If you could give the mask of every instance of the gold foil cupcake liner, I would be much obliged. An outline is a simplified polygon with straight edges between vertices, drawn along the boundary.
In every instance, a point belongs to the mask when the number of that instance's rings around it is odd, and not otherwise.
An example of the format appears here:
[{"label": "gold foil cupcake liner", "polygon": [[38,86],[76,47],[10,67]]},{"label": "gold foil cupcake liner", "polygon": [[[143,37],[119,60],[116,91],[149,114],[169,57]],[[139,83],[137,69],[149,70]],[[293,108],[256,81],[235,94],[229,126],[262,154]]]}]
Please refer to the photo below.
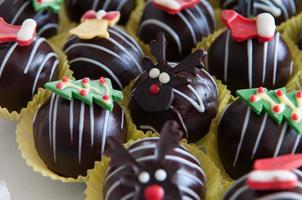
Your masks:
[{"label": "gold foil cupcake liner", "polygon": [[[206,200],[222,199],[224,188],[224,182],[218,169],[217,168],[207,155],[198,149],[197,146],[188,144],[187,144],[184,139],[181,143],[190,153],[198,159],[207,177],[206,184]],[[88,180],[86,183],[87,187],[85,192],[86,200],[104,200],[103,195],[104,180],[106,175],[107,170],[110,162],[110,158],[106,158],[101,162],[97,162],[94,169],[90,170],[88,173]],[[135,142],[135,140],[131,140],[126,146],[129,146]],[[151,137],[146,135],[141,138]],[[150,136],[154,138],[154,135]]]}]

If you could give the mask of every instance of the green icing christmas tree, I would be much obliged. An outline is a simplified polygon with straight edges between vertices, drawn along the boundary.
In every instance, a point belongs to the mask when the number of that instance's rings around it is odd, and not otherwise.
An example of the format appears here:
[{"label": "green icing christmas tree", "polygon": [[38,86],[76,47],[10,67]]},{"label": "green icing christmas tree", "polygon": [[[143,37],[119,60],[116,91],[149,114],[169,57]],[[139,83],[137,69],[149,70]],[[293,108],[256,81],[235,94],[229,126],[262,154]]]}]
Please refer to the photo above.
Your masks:
[{"label": "green icing christmas tree", "polygon": [[98,80],[91,80],[87,78],[80,80],[75,81],[65,77],[62,81],[48,82],[50,83],[45,84],[45,88],[49,89],[58,95],[68,100],[70,100],[73,98],[77,99],[89,105],[95,103],[100,106],[107,110],[112,111],[114,106],[114,101],[120,101],[123,97],[122,91],[114,90],[112,86],[110,79],[104,78],[103,77]]},{"label": "green icing christmas tree", "polygon": [[39,11],[43,11],[49,9],[55,12],[59,12],[61,7],[61,5],[63,2],[63,0],[33,0],[32,3],[34,10],[38,12]]},{"label": "green icing christmas tree", "polygon": [[238,90],[237,95],[251,107],[253,111],[255,111],[258,115],[264,111],[279,125],[284,121],[287,121],[288,125],[294,129],[298,134],[302,134],[302,91],[293,91],[288,94],[285,88],[269,91],[266,89],[261,87],[256,89],[252,89]]}]

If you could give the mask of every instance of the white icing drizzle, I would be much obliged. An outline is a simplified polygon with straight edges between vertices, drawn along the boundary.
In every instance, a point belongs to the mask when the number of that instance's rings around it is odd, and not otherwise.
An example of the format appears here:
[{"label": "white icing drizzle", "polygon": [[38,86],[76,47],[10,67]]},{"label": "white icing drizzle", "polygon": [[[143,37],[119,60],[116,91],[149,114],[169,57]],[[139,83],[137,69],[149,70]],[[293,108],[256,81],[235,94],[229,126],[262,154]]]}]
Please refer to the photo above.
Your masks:
[{"label": "white icing drizzle", "polygon": [[76,57],[78,58],[69,61],[69,64],[72,64],[78,62],[86,62],[91,63],[95,65],[100,67],[109,74],[111,78],[115,81],[120,88],[121,89],[123,88],[122,84],[120,80],[118,78],[108,67],[101,63],[92,59],[84,57]]},{"label": "white icing drizzle", "polygon": [[37,34],[40,35],[41,35],[45,32],[50,29],[54,29],[58,30],[59,27],[58,24],[53,23],[49,23],[41,27]]},{"label": "white icing drizzle", "polygon": [[98,4],[99,4],[99,0],[94,0],[92,6],[92,10],[97,10]]},{"label": "white icing drizzle", "polygon": [[241,133],[240,140],[237,147],[236,154],[234,159],[233,166],[234,167],[236,166],[237,162],[242,146],[243,142],[246,132],[250,116],[251,108],[249,107],[248,106],[247,110],[244,120],[243,127]]},{"label": "white icing drizzle", "polygon": [[111,38],[107,39],[112,43],[114,44],[123,51],[131,58],[132,58],[133,61],[137,67],[140,72],[144,72],[143,71],[141,67],[134,56],[130,53],[129,52],[127,49]]},{"label": "white icing drizzle", "polygon": [[95,122],[94,113],[94,104],[93,104],[89,107],[90,109],[90,124],[91,140],[91,145],[93,148],[94,144],[94,120]]},{"label": "white icing drizzle", "polygon": [[249,88],[252,88],[253,86],[253,43],[251,39],[250,38],[247,42],[247,46],[248,50],[247,48],[248,62],[248,74]]},{"label": "white icing drizzle", "polygon": [[292,75],[294,63],[293,60],[290,65],[290,68],[289,77]]},{"label": "white icing drizzle", "polygon": [[201,185],[199,186],[204,186],[204,183],[199,179],[195,176],[183,170],[178,170],[177,173],[179,175],[187,177],[190,179],[192,179],[198,183],[199,184]]},{"label": "white icing drizzle", "polygon": [[145,130],[150,130],[154,132],[158,132],[155,128],[150,125],[140,125],[140,127],[139,125],[140,129]]},{"label": "white icing drizzle", "polygon": [[135,40],[127,34],[127,33],[117,26],[115,26],[111,28],[111,30],[115,30],[117,32],[125,38],[126,38],[131,41],[134,46],[136,46],[136,49],[140,51],[141,55],[145,55],[144,54],[141,48]]},{"label": "white icing drizzle", "polygon": [[[195,24],[196,24],[200,31],[200,32],[204,34],[202,35],[206,35],[210,34],[210,32],[209,28],[208,23],[203,13],[201,13],[203,12],[199,13],[201,17],[203,24],[207,25],[204,27],[206,27],[205,31],[207,31],[204,33],[203,33],[204,31],[202,28],[202,26],[199,26],[199,22],[197,18],[194,15],[190,9],[186,9],[185,11],[193,20]],[[195,7],[198,12],[198,7],[195,6]]]},{"label": "white icing drizzle", "polygon": [[123,129],[125,120],[125,113],[123,109],[122,108],[121,121],[121,129]]},{"label": "white icing drizzle", "polygon": [[181,55],[182,51],[182,46],[180,38],[176,32],[173,29],[163,22],[156,19],[149,19],[142,22],[139,28],[139,32],[141,33],[143,28],[148,25],[155,26],[157,26],[161,28],[165,31],[170,34],[170,35],[175,41],[178,47],[178,51]]},{"label": "white icing drizzle", "polygon": [[101,153],[103,154],[105,147],[106,143],[107,131],[110,114],[110,111],[107,111],[106,109],[104,122],[103,124],[102,139],[102,146]]},{"label": "white icing drizzle", "polygon": [[48,119],[49,133],[48,131],[49,137],[50,146],[52,143],[52,136],[51,138],[52,132],[52,121],[53,109],[53,105],[55,97],[55,96],[54,92],[51,96],[50,105]]},{"label": "white icing drizzle", "polygon": [[120,181],[116,181],[113,185],[109,187],[108,191],[106,193],[105,200],[108,200],[112,192],[121,184]]},{"label": "white icing drizzle", "polygon": [[50,58],[55,57],[55,58],[57,57],[55,53],[49,53],[49,55],[48,53],[39,67],[37,72],[35,78],[32,89],[32,95],[34,95],[38,81],[40,77],[40,75],[47,61],[49,61]]},{"label": "white icing drizzle", "polygon": [[82,155],[82,148],[83,138],[84,122],[85,106],[85,104],[83,103],[81,103],[80,110],[79,127],[79,132],[78,149],[78,160],[79,164],[81,163]]},{"label": "white icing drizzle", "polygon": [[229,200],[236,200],[238,196],[239,196],[244,192],[250,188],[246,185],[245,185],[241,187],[232,194],[233,195],[229,197]]},{"label": "white icing drizzle", "polygon": [[120,199],[122,200],[128,200],[133,198],[135,193],[136,192],[131,192],[127,194]]},{"label": "white icing drizzle", "polygon": [[116,9],[117,11],[121,11],[124,6],[127,2],[127,0],[121,0],[118,5]]},{"label": "white icing drizzle", "polygon": [[53,152],[54,162],[56,162],[56,134],[57,118],[57,111],[59,96],[56,96],[54,104],[54,108],[52,109],[54,109],[52,119],[52,128],[53,126],[52,135],[52,140]]},{"label": "white icing drizzle", "polygon": [[281,9],[270,1],[266,0],[265,1],[261,0],[257,0],[259,1],[255,1],[253,6],[254,10],[254,13],[257,13],[257,10],[260,10],[271,13],[274,17],[279,17],[282,13]]},{"label": "white icing drizzle", "polygon": [[45,38],[39,38],[35,43],[32,49],[30,56],[28,60],[25,68],[24,69],[24,74],[27,74],[31,64],[36,53],[41,44],[46,41]]},{"label": "white icing drizzle", "polygon": [[18,43],[14,43],[10,48],[6,54],[4,58],[0,67],[0,78],[6,65],[13,52],[18,45]]},{"label": "white icing drizzle", "polygon": [[268,46],[268,42],[265,42],[263,45],[263,71],[262,82],[264,85],[265,81],[266,74],[267,62],[267,58]]},{"label": "white icing drizzle", "polygon": [[26,7],[30,5],[31,1],[25,1],[24,3],[19,9],[16,13],[14,17],[10,23],[11,24],[15,24],[21,14],[26,8]]},{"label": "white icing drizzle", "polygon": [[292,14],[295,14],[296,12],[296,6],[294,1],[288,1],[289,4],[292,11]]},{"label": "white icing drizzle", "polygon": [[279,7],[282,11],[286,20],[287,19],[289,18],[289,14],[287,10],[282,1],[278,1],[275,0],[271,2],[273,3]]},{"label": "white icing drizzle", "polygon": [[230,30],[227,31],[226,39],[225,48],[224,63],[224,80],[227,84],[228,76],[228,68],[229,52],[229,48],[230,34]]},{"label": "white icing drizzle", "polygon": [[262,138],[263,133],[267,120],[268,115],[269,114],[265,113],[260,127],[259,131],[257,135],[257,137],[253,150],[251,158],[251,160],[253,160],[257,150],[260,143],[261,138]]},{"label": "white icing drizzle", "polygon": [[172,106],[170,106],[170,108],[173,112],[174,110],[174,112],[177,116],[186,134],[188,134],[188,130],[186,125],[183,119],[183,118],[177,109],[176,109]]},{"label": "white icing drizzle", "polygon": [[57,59],[53,64],[52,68],[50,69],[52,69],[49,77],[49,82],[51,82],[56,68],[58,66],[59,62]]},{"label": "white icing drizzle", "polygon": [[301,137],[302,135],[300,134],[296,136],[296,140],[292,150],[291,154],[294,154],[296,151],[300,143]]},{"label": "white icing drizzle", "polygon": [[277,32],[275,38],[274,56],[274,63],[273,67],[274,65],[273,72],[273,84],[274,86],[276,82],[277,70],[277,63],[278,65],[277,61],[279,48],[280,35],[281,34]]},{"label": "white icing drizzle", "polygon": [[290,200],[290,199],[294,200],[298,200],[302,199],[302,195],[298,193],[290,192],[281,192],[277,193],[266,195],[260,198],[256,198],[255,200],[274,200],[285,199]]},{"label": "white icing drizzle", "polygon": [[[210,12],[211,19],[215,28],[216,25],[215,24],[215,14],[213,9],[212,8],[211,4],[206,0],[200,0],[200,2],[207,10],[209,14]],[[198,3],[196,6],[199,7]]]},{"label": "white icing drizzle", "polygon": [[102,9],[105,10],[106,10],[111,2],[111,0],[105,0],[103,4],[103,5]]},{"label": "white icing drizzle", "polygon": [[191,34],[193,41],[193,42],[195,45],[197,41],[196,36],[194,29],[191,24],[185,16],[180,12],[178,13],[177,14],[186,25],[188,28]]},{"label": "white icing drizzle", "polygon": [[193,93],[196,97],[198,101],[198,103],[197,103],[191,98],[182,92],[174,88],[173,87],[173,92],[177,94],[185,99],[193,105],[197,110],[197,111],[202,113],[206,110],[205,109],[204,105],[200,97],[196,91],[192,86],[188,85],[188,87]]},{"label": "white icing drizzle", "polygon": [[200,200],[200,196],[195,192],[189,188],[187,187],[179,186],[179,188],[181,191],[186,193],[193,197],[195,198],[193,199]]},{"label": "white icing drizzle", "polygon": [[277,157],[278,156],[283,142],[285,135],[287,127],[287,123],[284,123],[282,127],[282,128],[279,139],[278,138],[278,143],[277,143],[273,157]]},{"label": "white icing drizzle", "polygon": [[71,141],[73,141],[73,113],[74,101],[72,98],[70,101],[69,116],[69,128]]}]

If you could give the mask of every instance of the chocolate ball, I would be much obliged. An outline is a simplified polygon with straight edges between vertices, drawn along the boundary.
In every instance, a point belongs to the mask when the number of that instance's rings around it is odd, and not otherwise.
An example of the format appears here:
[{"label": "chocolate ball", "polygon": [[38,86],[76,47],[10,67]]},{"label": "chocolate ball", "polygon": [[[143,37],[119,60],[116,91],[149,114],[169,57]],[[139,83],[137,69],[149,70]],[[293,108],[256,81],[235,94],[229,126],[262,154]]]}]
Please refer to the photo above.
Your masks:
[{"label": "chocolate ball", "polygon": [[[121,199],[136,199],[149,200],[161,197],[156,199],[174,200],[191,199],[204,199],[205,193],[205,184],[206,180],[205,173],[201,167],[199,161],[186,149],[178,144],[181,137],[182,133],[176,132],[175,126],[168,122],[165,127],[165,132],[161,132],[161,138],[147,138],[139,140],[133,144],[126,150],[120,145],[110,142],[112,150],[110,167],[107,172],[104,182],[104,199],[112,200]],[[175,135],[181,136],[176,140]],[[123,158],[119,158],[122,154]]]},{"label": "chocolate ball", "polygon": [[205,37],[212,33],[215,27],[215,21],[213,9],[207,0],[203,0],[193,7],[183,10],[176,14],[171,15],[164,10],[158,8],[153,5],[152,1],[148,1],[145,6],[140,22],[138,32],[138,36],[143,42],[148,43],[156,37],[157,33],[161,32],[165,33],[168,42],[167,51],[167,60],[171,62],[179,61],[191,53],[192,50],[200,40]]},{"label": "chocolate ball", "polygon": [[34,140],[36,149],[39,155],[49,169],[62,176],[75,178],[79,176],[86,176],[88,170],[94,167],[94,161],[100,161],[105,150],[106,138],[112,136],[122,142],[125,142],[126,136],[126,125],[124,122],[124,113],[117,103],[112,112],[93,104],[89,106],[75,99],[70,101],[53,94],[43,106],[38,110],[33,125]]},{"label": "chocolate ball", "polygon": [[97,79],[102,76],[111,78],[114,88],[122,88],[127,85],[140,74],[144,71],[141,65],[141,61],[143,58],[143,52],[135,40],[119,27],[116,26],[108,29],[110,35],[110,39],[102,38],[95,38],[87,40],[85,39],[81,39],[75,36],[71,36],[66,43],[64,47],[64,51],[66,54],[71,68],[74,72],[74,76],[78,79],[86,77],[90,77],[92,79]]},{"label": "chocolate ball", "polygon": [[282,0],[278,1],[274,0],[264,0],[266,1],[260,0],[220,0],[220,6],[224,9],[232,9],[247,17],[252,17],[257,15],[261,13],[267,12],[271,14],[275,17],[277,24],[281,24],[283,22],[287,20],[291,17],[297,14],[297,1],[295,0]]},{"label": "chocolate ball", "polygon": [[121,13],[121,18],[119,22],[119,24],[125,25],[127,23],[132,11],[135,9],[135,0],[118,0],[120,1],[114,0],[115,1],[109,0],[66,0],[65,3],[67,13],[70,19],[73,21],[79,22],[82,16],[86,11],[91,10],[97,10],[116,11],[120,11]]},{"label": "chocolate ball", "polygon": [[0,4],[0,14],[5,20],[11,24],[15,24],[17,25],[22,24],[23,21],[29,18],[30,18],[34,19],[37,23],[37,34],[43,37],[49,38],[57,34],[59,26],[59,18],[58,13],[56,13],[50,10],[46,10],[37,12],[34,9],[32,5],[32,0],[3,0]]},{"label": "chocolate ball", "polygon": [[285,121],[279,126],[268,114],[264,113],[258,115],[245,103],[239,99],[227,107],[219,123],[217,137],[218,145],[218,149],[221,161],[226,171],[232,178],[236,179],[249,172],[252,168],[254,161],[261,158],[275,157],[281,155],[288,154],[301,153],[302,151],[301,135],[298,135]]},{"label": "chocolate ball", "polygon": [[[237,181],[235,183],[227,192],[224,197],[223,200],[239,200],[243,199],[245,200],[266,199],[301,199],[302,197],[302,190],[301,186],[296,187],[292,189],[274,190],[256,190],[249,187],[246,183],[247,179],[247,175],[246,175],[242,177]],[[300,171],[298,170],[293,170],[293,174],[294,173],[297,175],[299,184],[301,184],[302,182],[302,175]]]},{"label": "chocolate ball", "polygon": [[18,43],[12,42],[4,43],[0,44],[0,93],[3,94],[0,98],[0,106],[9,110],[10,112],[15,111],[20,112],[21,109],[26,107],[28,103],[37,92],[38,88],[43,87],[45,83],[58,79],[58,66],[59,62],[55,53],[45,39],[43,38],[36,37],[29,46],[19,46]]},{"label": "chocolate ball", "polygon": [[271,41],[262,43],[255,39],[250,39],[240,42],[238,42],[233,39],[229,30],[227,30],[220,34],[211,45],[208,54],[208,64],[209,72],[218,79],[222,80],[225,83],[234,95],[237,89],[252,88],[263,86],[269,89],[279,88],[285,86],[291,76],[293,65],[292,55],[286,43],[278,31]]}]

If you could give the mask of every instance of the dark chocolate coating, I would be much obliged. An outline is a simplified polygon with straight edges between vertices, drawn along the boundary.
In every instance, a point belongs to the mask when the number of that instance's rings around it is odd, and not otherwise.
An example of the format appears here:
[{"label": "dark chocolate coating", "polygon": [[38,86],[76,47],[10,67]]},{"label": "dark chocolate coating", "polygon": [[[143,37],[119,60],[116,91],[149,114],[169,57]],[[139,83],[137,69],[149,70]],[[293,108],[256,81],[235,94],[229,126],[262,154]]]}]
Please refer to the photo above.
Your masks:
[{"label": "dark chocolate coating", "polygon": [[119,24],[124,25],[127,23],[130,16],[132,12],[135,8],[135,0],[65,0],[65,4],[67,13],[69,17],[72,21],[80,22],[80,20],[82,16],[86,11],[91,10],[95,10],[97,11],[103,9],[101,10],[112,11],[120,11],[121,13],[121,17],[119,23]]},{"label": "dark chocolate coating", "polygon": [[[104,182],[104,197],[108,196],[108,200],[114,200],[121,199],[132,192],[136,193],[128,199],[137,199],[144,200],[143,193],[144,189],[151,185],[160,185],[164,190],[165,195],[163,200],[169,200],[180,199],[177,195],[178,191],[176,190],[175,185],[181,192],[181,199],[187,198],[196,200],[197,198],[191,195],[194,194],[200,199],[204,199],[205,193],[205,184],[206,178],[203,171],[200,166],[199,162],[186,150],[178,145],[178,147],[168,153],[162,163],[155,159],[154,153],[155,145],[159,138],[149,138],[135,143],[129,147],[129,152],[131,155],[140,165],[139,170],[146,172],[150,175],[150,181],[144,184],[138,183],[133,187],[120,182],[123,176],[134,174],[133,170],[133,166],[123,165],[117,168],[110,168]],[[158,181],[155,176],[155,172],[159,169],[164,169],[168,174],[167,179],[163,182]],[[109,193],[109,191],[117,182],[121,183]],[[168,173],[173,171],[178,172],[171,177]],[[145,158],[148,156],[152,156],[154,158]],[[191,194],[187,191],[191,189]],[[139,177],[135,177],[136,180]],[[144,161],[140,159],[145,159]]]},{"label": "dark chocolate coating", "polygon": [[108,77],[112,80],[113,88],[121,88],[127,85],[140,74],[144,71],[141,64],[141,60],[143,59],[143,54],[138,44],[124,31],[121,28],[115,27],[109,29],[110,39],[100,38],[96,38],[89,40],[80,39],[73,35],[67,42],[64,47],[64,51],[66,54],[70,65],[76,79],[80,79],[86,77],[93,79],[99,79],[101,76]]},{"label": "dark chocolate coating", "polygon": [[86,176],[87,170],[94,167],[94,162],[101,160],[102,155],[106,140],[102,139],[105,138],[112,136],[124,143],[126,138],[126,125],[123,118],[124,114],[119,106],[116,103],[112,112],[105,110],[97,105],[89,106],[77,100],[69,101],[62,98],[56,95],[52,95],[46,103],[39,109],[33,124],[33,130],[35,145],[39,155],[49,169],[62,176],[77,178],[79,175]]},{"label": "dark chocolate coating", "polygon": [[[174,120],[178,122],[181,126],[181,130],[185,133],[185,126],[188,131],[188,142],[194,142],[200,139],[208,132],[212,119],[216,116],[217,110],[218,93],[216,85],[214,81],[206,71],[197,69],[198,72],[196,76],[191,76],[192,80],[191,86],[196,92],[200,97],[203,103],[205,108],[205,112],[201,113],[187,100],[174,92],[174,99],[172,103],[174,110],[171,109],[171,108],[166,111],[158,112],[147,112],[140,108],[137,103],[134,97],[132,97],[129,104],[129,108],[131,116],[133,121],[137,126],[138,129],[142,129],[141,125],[145,126],[149,126],[153,127],[157,131],[161,130],[166,121],[170,120]],[[198,101],[194,93],[189,89],[187,85],[180,85],[174,88],[186,95],[193,100],[198,103]],[[181,117],[184,123],[184,127],[180,119]],[[162,101],[159,97],[158,102],[161,102]],[[157,102],[152,102],[156,104]]]},{"label": "dark chocolate coating", "polygon": [[297,43],[300,50],[302,50],[302,30],[299,34],[298,38],[298,42]]},{"label": "dark chocolate coating", "polygon": [[[233,40],[231,34],[228,38],[229,31],[225,31],[219,36],[216,39],[211,46],[208,53],[208,66],[210,74],[223,81],[234,94],[238,89],[253,88],[262,86],[271,89],[279,88],[285,86],[291,76],[293,64],[291,53],[286,43],[279,33],[277,33],[272,41],[268,42],[266,47],[265,43],[260,43],[256,39],[240,42]],[[248,41],[252,41],[250,47]],[[265,49],[267,49],[267,53],[265,57]],[[249,64],[249,58],[251,63],[251,67]],[[226,44],[228,40],[229,45]]]},{"label": "dark chocolate coating", "polygon": [[[261,158],[277,157],[276,156],[294,153],[302,153],[302,148],[301,137],[291,128],[284,121],[282,125],[276,124],[267,114],[263,113],[258,115],[248,107],[249,106],[239,99],[227,108],[219,124],[218,129],[217,142],[218,140],[218,149],[221,161],[225,169],[230,176],[236,179],[249,172],[252,168],[254,161]],[[237,156],[237,162],[236,159],[236,154]]]},{"label": "dark chocolate coating", "polygon": [[232,9],[247,17],[250,17],[255,16],[261,13],[267,12],[272,14],[275,18],[277,24],[280,24],[296,14],[297,12],[297,1],[295,0],[281,0],[280,2],[281,4],[275,3],[278,1],[270,0],[264,0],[266,1],[258,0],[220,0],[220,6],[224,9]]},{"label": "dark chocolate coating", "polygon": [[58,63],[57,56],[44,38],[40,38],[36,37],[33,41],[31,45],[22,47],[13,42],[0,44],[0,93],[2,94],[0,98],[0,106],[9,110],[10,112],[15,111],[19,112],[22,108],[26,107],[28,103],[36,93],[39,87],[43,87],[45,83],[58,79]]},{"label": "dark chocolate coating", "polygon": [[37,12],[34,9],[32,5],[32,0],[3,0],[0,4],[0,16],[2,17],[9,23],[17,25],[22,25],[23,21],[29,18],[33,18],[37,23],[37,34],[43,37],[49,38],[57,34],[58,30],[59,17],[58,14],[50,10],[41,11]]},{"label": "dark chocolate coating", "polygon": [[257,191],[248,187],[246,183],[247,177],[248,176],[245,176],[241,178],[231,187],[225,195],[223,199],[224,200],[254,200],[259,198],[263,199],[278,200],[295,200],[302,199],[302,190],[301,186],[302,182],[302,176],[301,171],[297,170],[292,171],[298,176],[299,182],[299,186],[293,189],[287,190],[279,190],[261,191]]},{"label": "dark chocolate coating", "polygon": [[208,1],[204,0],[191,8],[185,10],[175,15],[170,15],[165,11],[154,7],[151,1],[148,1],[147,3],[140,22],[138,33],[139,38],[144,42],[148,43],[154,39],[159,32],[164,32],[168,43],[167,48],[167,61],[172,62],[181,60],[185,57],[190,54],[196,43],[200,41],[205,37],[212,33],[215,27],[215,22],[214,17],[213,10]]}]

